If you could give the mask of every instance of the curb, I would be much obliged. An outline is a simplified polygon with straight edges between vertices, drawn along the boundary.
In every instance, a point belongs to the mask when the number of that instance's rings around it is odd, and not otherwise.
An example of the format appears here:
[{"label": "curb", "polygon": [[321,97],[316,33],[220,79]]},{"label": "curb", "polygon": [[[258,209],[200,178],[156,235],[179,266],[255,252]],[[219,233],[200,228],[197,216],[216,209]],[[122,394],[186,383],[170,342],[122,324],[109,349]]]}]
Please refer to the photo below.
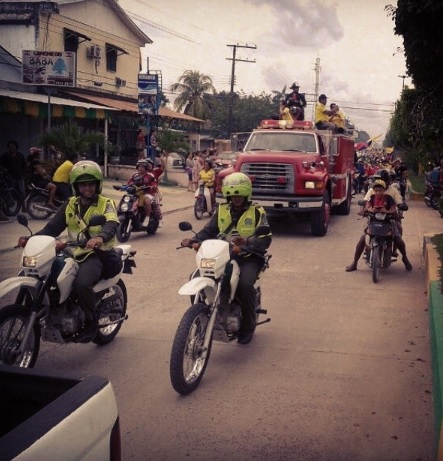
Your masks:
[{"label": "curb", "polygon": [[435,246],[430,239],[436,234],[425,234],[423,240],[423,255],[425,259],[426,277],[426,286],[428,291],[429,327],[432,372],[433,390],[434,424],[435,434],[436,439],[437,461],[443,461],[443,432],[442,428],[443,412],[443,315],[443,296],[441,288],[440,273],[441,260]]}]

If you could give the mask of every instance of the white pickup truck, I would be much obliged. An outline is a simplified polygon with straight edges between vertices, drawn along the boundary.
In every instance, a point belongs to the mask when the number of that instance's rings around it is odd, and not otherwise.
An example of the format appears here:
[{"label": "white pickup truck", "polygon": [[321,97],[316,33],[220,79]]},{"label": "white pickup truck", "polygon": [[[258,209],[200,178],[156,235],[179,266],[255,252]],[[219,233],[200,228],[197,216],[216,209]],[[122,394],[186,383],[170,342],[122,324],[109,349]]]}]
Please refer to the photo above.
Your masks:
[{"label": "white pickup truck", "polygon": [[34,370],[0,366],[0,460],[41,461],[121,461],[121,445],[118,410],[115,397],[111,383],[106,379],[94,376],[77,379],[39,373]]}]

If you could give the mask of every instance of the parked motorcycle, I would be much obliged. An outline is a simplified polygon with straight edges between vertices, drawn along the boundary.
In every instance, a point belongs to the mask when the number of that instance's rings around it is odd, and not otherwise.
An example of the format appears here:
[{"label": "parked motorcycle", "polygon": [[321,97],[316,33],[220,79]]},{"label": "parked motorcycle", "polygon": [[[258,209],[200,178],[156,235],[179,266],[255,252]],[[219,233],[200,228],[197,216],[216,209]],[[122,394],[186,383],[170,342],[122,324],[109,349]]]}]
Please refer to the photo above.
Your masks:
[{"label": "parked motorcycle", "polygon": [[[58,210],[50,206],[49,203],[49,192],[45,189],[40,188],[31,183],[28,189],[28,194],[25,200],[24,205],[24,210],[34,219],[39,220],[43,220],[48,218]],[[60,199],[56,197],[54,199],[54,203],[56,207],[60,207],[64,202]]]},{"label": "parked motorcycle", "polygon": [[128,240],[132,232],[146,232],[150,235],[155,234],[159,226],[162,215],[160,205],[154,195],[151,204],[151,211],[149,223],[147,227],[143,227],[142,224],[146,215],[144,207],[139,205],[138,187],[131,185],[113,185],[114,190],[124,191],[125,193],[121,199],[117,209],[118,217],[120,222],[117,233],[117,238],[119,242],[123,243]]},{"label": "parked motorcycle", "polygon": [[203,181],[199,181],[199,186],[195,193],[194,214],[197,220],[201,220],[204,214],[204,213],[208,213],[210,217],[215,212],[215,208],[214,208],[212,203],[211,194],[208,187],[204,183]]},{"label": "parked motorcycle", "polygon": [[20,198],[19,194],[8,182],[8,178],[4,174],[0,174],[0,207],[3,214],[9,217],[12,217],[17,215],[21,209],[22,201]]},{"label": "parked motorcycle", "polygon": [[[209,239],[201,243],[196,255],[197,268],[191,276],[190,280],[179,289],[179,294],[191,297],[192,304],[185,313],[180,322],[175,335],[172,347],[170,361],[170,377],[173,388],[180,394],[185,395],[194,391],[198,386],[206,370],[214,340],[229,343],[238,337],[242,321],[241,310],[241,304],[236,294],[240,271],[238,264],[231,256],[230,250],[232,245],[223,239],[223,235],[218,239]],[[255,286],[256,325],[270,322],[269,318],[262,321],[258,321],[260,314],[267,314],[266,310],[261,308],[261,284],[263,272],[269,267],[270,255],[260,255],[264,260],[264,264]],[[181,222],[178,227],[183,231],[192,231],[192,225],[188,222]]]},{"label": "parked motorcycle", "polygon": [[[20,214],[17,221],[30,231],[31,235],[23,251],[21,269],[18,276],[7,279],[0,283],[0,298],[8,294],[18,291],[14,304],[0,308],[0,364],[17,366],[25,368],[34,366],[38,357],[40,346],[40,340],[61,343],[76,342],[85,319],[84,311],[79,307],[77,299],[72,290],[73,283],[78,269],[77,262],[61,250],[56,250],[56,239],[49,236],[33,236],[25,216]],[[124,283],[119,274],[111,278],[101,280],[93,287],[96,294],[96,311],[98,318],[99,330],[92,342],[98,345],[107,344],[115,338],[127,316],[127,291]],[[123,260],[123,272],[131,273],[135,263],[133,259],[135,252],[130,251],[130,245],[122,245],[115,248]],[[88,228],[104,224],[105,216],[98,215],[91,218],[89,226],[83,231],[87,237]],[[83,246],[78,240],[66,242],[65,247]]]},{"label": "parked motorcycle", "polygon": [[[364,215],[368,217],[368,224],[365,237],[366,245],[364,256],[366,263],[372,270],[372,280],[375,284],[379,281],[380,269],[388,269],[393,261],[394,263],[397,259],[393,257],[394,249],[394,229],[396,216],[378,212],[373,213],[368,211],[364,211]],[[408,206],[405,203],[398,205],[400,212],[408,210]],[[361,200],[357,203],[363,207],[366,202]]]},{"label": "parked motorcycle", "polygon": [[439,183],[433,183],[426,179],[425,183],[425,187],[424,200],[426,205],[432,208],[437,210],[439,206],[439,201],[442,194],[442,189]]}]

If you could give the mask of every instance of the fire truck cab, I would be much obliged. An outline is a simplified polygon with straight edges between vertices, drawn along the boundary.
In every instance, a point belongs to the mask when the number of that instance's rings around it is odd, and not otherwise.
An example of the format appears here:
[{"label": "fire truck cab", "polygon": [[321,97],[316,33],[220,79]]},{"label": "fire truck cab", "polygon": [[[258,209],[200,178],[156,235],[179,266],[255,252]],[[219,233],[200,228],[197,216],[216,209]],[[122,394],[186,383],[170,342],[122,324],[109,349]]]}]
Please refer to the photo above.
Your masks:
[{"label": "fire truck cab", "polygon": [[243,172],[251,179],[253,188],[252,201],[263,206],[268,213],[310,214],[311,234],[317,236],[324,236],[327,232],[331,210],[339,214],[348,215],[350,211],[352,192],[352,181],[354,173],[354,141],[348,136],[325,130],[316,130],[310,121],[295,121],[291,123],[281,120],[263,120],[258,128],[252,132],[243,150],[239,155],[234,167],[220,171],[217,180],[217,193],[220,198],[222,179],[232,172]]}]

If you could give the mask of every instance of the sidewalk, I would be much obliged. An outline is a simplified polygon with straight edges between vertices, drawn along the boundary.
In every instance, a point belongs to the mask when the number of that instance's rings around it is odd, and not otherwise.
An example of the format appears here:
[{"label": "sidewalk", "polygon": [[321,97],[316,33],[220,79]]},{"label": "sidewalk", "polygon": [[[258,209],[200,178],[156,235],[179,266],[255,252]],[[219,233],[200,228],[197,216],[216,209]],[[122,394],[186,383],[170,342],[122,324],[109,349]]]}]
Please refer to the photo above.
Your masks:
[{"label": "sidewalk", "polygon": [[[180,210],[192,209],[194,205],[194,193],[188,192],[186,188],[178,186],[173,186],[169,187],[160,185],[160,189],[162,196],[162,211],[163,217]],[[16,216],[6,221],[0,221],[0,256],[6,252],[12,251],[17,242],[19,235],[27,235],[27,230],[17,223]],[[123,195],[122,191],[113,190],[113,185],[119,185],[122,183],[114,180],[105,179],[103,183],[102,194],[114,200],[117,206],[120,200]],[[43,220],[39,221],[31,219],[29,215],[25,214],[30,223],[30,228],[34,231],[41,229],[47,221]]]}]

